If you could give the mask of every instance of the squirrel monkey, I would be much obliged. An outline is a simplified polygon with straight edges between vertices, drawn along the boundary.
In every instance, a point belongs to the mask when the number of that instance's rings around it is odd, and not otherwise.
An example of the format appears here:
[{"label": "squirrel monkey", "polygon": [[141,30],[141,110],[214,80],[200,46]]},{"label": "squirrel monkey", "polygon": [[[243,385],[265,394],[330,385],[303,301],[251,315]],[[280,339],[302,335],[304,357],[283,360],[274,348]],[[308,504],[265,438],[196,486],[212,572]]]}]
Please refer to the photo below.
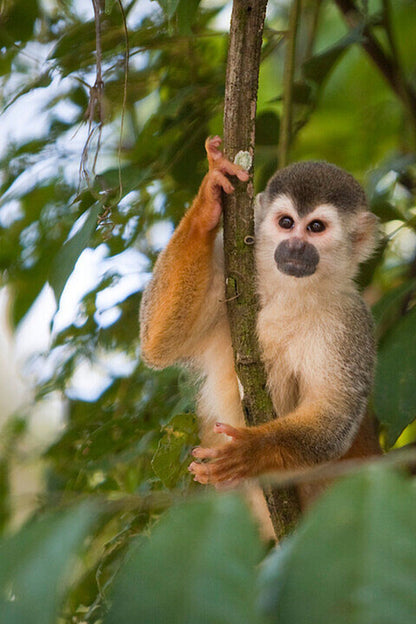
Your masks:
[{"label": "squirrel monkey", "polygon": [[270,392],[277,418],[259,426],[245,427],[226,311],[222,243],[219,231],[222,192],[233,193],[230,176],[247,182],[248,173],[225,158],[220,151],[221,138],[213,137],[206,140],[209,168],[195,199],[157,261],[152,279],[143,296],[140,316],[142,356],[151,367],[162,368],[177,362],[190,364],[200,372],[204,380],[198,399],[198,412],[202,420],[202,446],[193,450],[194,460],[189,467],[197,482],[215,484],[232,483],[270,471],[301,467],[349,456],[364,456],[380,452],[375,432],[365,415],[368,396],[372,385],[375,351],[371,317],[353,282],[359,263],[370,256],[377,242],[377,218],[368,211],[364,191],[351,175],[333,165],[322,162],[299,162],[277,172],[269,181],[265,191],[256,197],[256,279],[260,305],[257,324],[257,332]]}]

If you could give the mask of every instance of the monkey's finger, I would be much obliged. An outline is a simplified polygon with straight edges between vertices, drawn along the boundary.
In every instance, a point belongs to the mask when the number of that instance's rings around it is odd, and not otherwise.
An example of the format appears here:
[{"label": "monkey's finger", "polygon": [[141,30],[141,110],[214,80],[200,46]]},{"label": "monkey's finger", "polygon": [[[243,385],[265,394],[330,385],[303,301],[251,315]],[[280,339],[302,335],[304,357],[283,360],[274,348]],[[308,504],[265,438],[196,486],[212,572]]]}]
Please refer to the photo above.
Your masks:
[{"label": "monkey's finger", "polygon": [[195,475],[193,480],[203,485],[208,485],[210,482],[208,477],[204,476]]},{"label": "monkey's finger", "polygon": [[194,481],[198,482],[202,484],[206,484],[210,483],[210,478],[211,476],[208,464],[200,464],[196,462],[192,462],[188,468],[188,470],[192,473],[194,477]]},{"label": "monkey's finger", "polygon": [[221,172],[230,175],[235,176],[242,181],[247,181],[249,178],[249,173],[239,165],[235,164],[224,158],[216,166]]},{"label": "monkey's finger", "polygon": [[219,449],[197,447],[192,450],[192,456],[199,459],[210,459],[218,457],[219,451]]},{"label": "monkey's finger", "polygon": [[228,424],[224,423],[217,422],[214,426],[214,433],[223,433],[230,437],[234,439],[240,439],[244,436],[243,431]]},{"label": "monkey's finger", "polygon": [[221,187],[225,193],[229,194],[234,191],[234,187],[225,175],[218,169],[213,169],[210,175],[211,183],[217,187]]},{"label": "monkey's finger", "polygon": [[218,135],[213,137],[208,137],[205,142],[205,147],[208,157],[208,161],[217,161],[223,158],[222,152],[219,150],[222,140]]},{"label": "monkey's finger", "polygon": [[223,173],[237,177],[242,181],[247,181],[249,178],[249,173],[239,165],[233,163],[224,157],[219,148],[222,142],[221,137],[217,136],[212,137],[208,137],[205,142],[205,148],[207,152],[209,164],[210,168],[218,169]]},{"label": "monkey's finger", "polygon": [[239,168],[235,175],[242,181],[247,181],[249,178],[249,173],[245,169]]},{"label": "monkey's finger", "polygon": [[238,481],[246,476],[246,468],[241,462],[241,461],[231,456],[225,456],[217,462],[209,463],[201,463],[193,462],[189,467],[189,471],[193,473],[196,481],[205,484],[209,483],[214,485],[230,483],[237,483]]}]

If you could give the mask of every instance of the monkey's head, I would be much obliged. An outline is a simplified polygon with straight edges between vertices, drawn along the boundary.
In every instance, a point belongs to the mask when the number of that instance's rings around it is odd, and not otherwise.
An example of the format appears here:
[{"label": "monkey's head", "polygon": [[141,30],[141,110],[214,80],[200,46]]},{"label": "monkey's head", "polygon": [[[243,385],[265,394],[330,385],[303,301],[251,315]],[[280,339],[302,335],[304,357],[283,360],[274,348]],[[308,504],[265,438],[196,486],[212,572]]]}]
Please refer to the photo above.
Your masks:
[{"label": "monkey's head", "polygon": [[326,276],[334,279],[354,276],[360,263],[371,255],[377,242],[377,218],[368,210],[364,190],[350,174],[335,166],[324,162],[299,162],[277,172],[270,180],[265,191],[257,198],[256,231],[258,258],[270,266],[270,257],[280,274],[294,278],[309,278],[313,276]]}]

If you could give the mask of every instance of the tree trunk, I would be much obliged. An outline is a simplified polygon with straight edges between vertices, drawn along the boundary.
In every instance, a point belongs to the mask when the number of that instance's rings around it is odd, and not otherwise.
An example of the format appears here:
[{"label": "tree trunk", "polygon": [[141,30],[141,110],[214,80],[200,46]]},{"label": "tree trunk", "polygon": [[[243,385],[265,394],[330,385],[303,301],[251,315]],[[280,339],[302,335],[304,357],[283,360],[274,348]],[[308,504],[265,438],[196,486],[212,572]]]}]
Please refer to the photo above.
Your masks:
[{"label": "tree trunk", "polygon": [[[254,248],[254,190],[251,175],[250,182],[236,184],[236,192],[224,198],[224,243],[226,290],[227,305],[234,351],[236,372],[244,390],[243,407],[247,425],[255,425],[275,418],[272,404],[266,389],[266,377],[261,361],[256,335],[256,323],[258,308],[256,290]],[[232,161],[239,151],[246,151],[253,159],[255,140],[255,117],[262,36],[267,0],[234,0],[231,22],[229,52],[227,66],[224,118],[224,153]],[[299,515],[299,503],[294,489],[278,489],[265,488],[265,494],[277,538],[281,538],[293,528]]]}]

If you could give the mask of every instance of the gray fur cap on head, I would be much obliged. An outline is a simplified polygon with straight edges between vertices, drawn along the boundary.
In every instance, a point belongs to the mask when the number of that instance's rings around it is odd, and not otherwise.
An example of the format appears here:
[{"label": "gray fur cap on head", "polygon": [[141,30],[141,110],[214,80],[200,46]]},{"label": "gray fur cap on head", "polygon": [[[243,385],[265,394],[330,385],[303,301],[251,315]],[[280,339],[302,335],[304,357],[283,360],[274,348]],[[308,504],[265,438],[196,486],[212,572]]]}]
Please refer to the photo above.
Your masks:
[{"label": "gray fur cap on head", "polygon": [[261,201],[270,204],[277,195],[287,195],[293,200],[298,213],[301,217],[310,212],[319,205],[330,204],[345,212],[356,212],[367,209],[367,203],[364,191],[360,185],[351,174],[336,166],[323,161],[303,161],[288,166],[276,172],[269,181]]}]

